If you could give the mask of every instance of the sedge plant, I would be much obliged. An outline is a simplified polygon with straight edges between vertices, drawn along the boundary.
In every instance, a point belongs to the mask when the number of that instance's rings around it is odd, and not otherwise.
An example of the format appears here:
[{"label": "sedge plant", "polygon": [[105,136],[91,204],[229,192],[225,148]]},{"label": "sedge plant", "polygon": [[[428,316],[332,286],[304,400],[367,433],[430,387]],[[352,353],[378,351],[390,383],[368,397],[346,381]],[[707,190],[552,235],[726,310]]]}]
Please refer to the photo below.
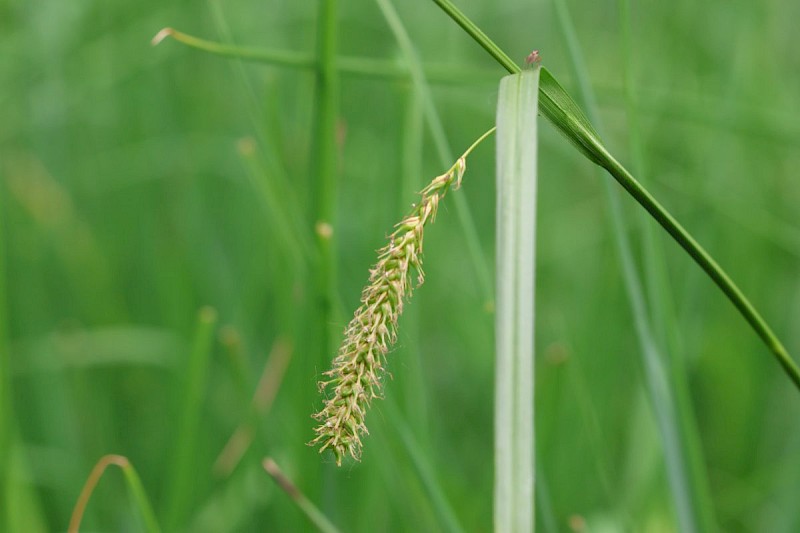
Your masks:
[{"label": "sedge plant", "polygon": [[[498,531],[530,531],[533,526],[533,311],[536,156],[537,145],[536,116],[538,110],[588,159],[609,173],[678,243],[727,296],[773,354],[793,383],[800,388],[800,370],[762,317],[728,275],[708,253],[606,148],[592,123],[549,71],[537,65],[525,73],[449,0],[433,0],[443,10],[511,74],[501,82],[498,108],[497,317],[497,354],[495,444],[495,526]],[[380,397],[387,355],[397,340],[398,321],[412,288],[423,281],[422,262],[424,228],[435,218],[439,203],[450,188],[460,186],[467,156],[492,130],[488,131],[446,172],[436,178],[421,193],[421,200],[395,228],[370,272],[369,282],[362,292],[361,304],[348,325],[338,353],[320,388],[327,392],[323,407],[315,416],[319,422],[313,443],[332,452],[340,466],[345,456],[361,457],[362,437],[367,434],[366,415],[371,400]],[[334,127],[337,72],[348,71],[391,78],[405,76],[407,72],[392,65],[358,64],[335,60],[335,3],[323,3],[331,10],[323,19],[319,59],[282,53],[262,54],[220,46],[169,29],[162,32],[192,46],[221,54],[316,69],[322,98],[317,142],[323,183],[316,216],[323,222],[330,218],[335,186],[334,147],[330,142]],[[329,308],[336,297],[331,288],[332,267],[325,226],[317,226],[322,261],[320,291]],[[410,48],[393,18],[390,1],[377,1],[404,49]],[[424,71],[409,53],[409,76],[419,88]]]},{"label": "sedge plant", "polygon": [[[465,228],[467,196],[483,201],[475,212],[479,237],[439,241],[425,228],[426,271],[430,283],[413,309],[421,321],[416,330],[396,310],[399,354],[377,355],[382,369],[396,371],[396,388],[384,383],[387,402],[351,404],[364,412],[363,431],[327,447],[348,455],[364,441],[364,466],[337,471],[302,444],[311,437],[315,374],[329,369],[345,310],[338,292],[359,256],[367,231],[376,239],[389,227],[380,195],[401,215],[409,191],[422,189],[427,166],[448,169],[458,156],[451,151],[488,127],[501,69],[435,64],[480,53],[464,35],[448,31],[436,3],[381,0],[355,7],[328,0],[311,3],[256,3],[266,16],[255,16],[251,6],[207,2],[222,46],[173,31],[162,33],[194,47],[270,65],[258,71],[233,63],[234,79],[224,79],[225,66],[188,54],[141,54],[142,36],[165,16],[211,31],[204,10],[144,3],[138,13],[93,0],[46,15],[12,2],[3,7],[1,44],[9,59],[0,69],[9,89],[1,99],[0,152],[0,531],[36,531],[102,527],[181,530],[299,529],[303,515],[282,509],[294,502],[319,529],[381,530],[383,525],[431,530],[489,529],[493,469],[497,529],[526,528],[532,519],[530,488],[535,485],[536,521],[548,531],[566,529],[568,513],[581,513],[591,531],[601,518],[650,525],[672,521],[680,531],[702,530],[706,519],[666,493],[680,491],[693,508],[708,512],[712,504],[674,482],[669,449],[681,451],[663,432],[698,413],[718,517],[725,529],[795,530],[792,433],[783,416],[766,416],[787,391],[768,385],[758,359],[731,363],[711,354],[739,355],[741,333],[724,331],[726,324],[681,311],[679,321],[663,320],[649,247],[662,230],[643,209],[646,225],[620,228],[622,235],[642,243],[644,307],[609,340],[589,345],[601,327],[580,320],[577,308],[566,310],[563,326],[548,302],[537,329],[539,400],[555,408],[537,414],[539,464],[534,485],[525,455],[533,455],[529,371],[497,372],[497,452],[491,454],[491,322],[525,335],[533,318],[494,298],[490,219],[491,176],[474,172],[484,162],[472,158],[462,193],[439,195],[439,222]],[[669,78],[676,53],[648,63],[650,91],[627,83],[615,89],[616,72],[605,67],[599,100],[626,113],[625,130],[635,137],[637,109],[643,126],[668,115],[682,126],[708,125],[751,145],[767,128],[767,103],[759,97],[745,134],[741,117],[716,117],[715,105],[698,112],[674,90],[663,101],[656,91],[685,86],[695,54],[680,59],[687,77]],[[638,390],[598,399],[571,381],[582,364],[609,369],[588,382],[596,393],[637,359],[604,348],[654,337],[667,364],[678,354],[662,336],[688,322],[696,360],[691,385],[702,402],[660,420],[635,403],[637,420],[626,419],[640,388],[652,394],[650,403],[666,405],[681,386],[644,366]],[[570,66],[551,62],[541,71],[541,110],[593,162],[607,189],[626,194],[605,172],[627,179],[611,158],[580,61],[568,45],[576,91],[569,96],[553,83]],[[775,71],[778,76],[767,92],[791,102],[792,78],[769,50],[782,35],[739,55],[753,40],[741,35],[725,54],[736,108]],[[230,378],[217,362],[216,318],[202,313],[192,345],[191,313],[206,302],[219,310],[220,325],[241,331],[243,346],[269,346],[274,339],[290,340],[297,356],[270,360],[260,381],[247,362],[267,355],[243,347],[232,401]],[[582,273],[573,293],[589,314],[630,284],[626,266],[616,261],[591,265],[606,274],[596,296],[578,289],[596,273],[575,261]],[[561,245],[562,232],[597,214],[592,184],[576,194],[592,202],[539,238],[573,258],[615,253],[588,240],[606,234],[587,230],[580,252]],[[412,165],[393,166],[391,147],[402,134],[393,100],[400,94],[414,101]],[[791,302],[792,264],[765,253],[760,266],[772,270],[759,301]],[[120,468],[124,477],[101,480],[91,501],[82,497],[71,527],[68,517],[84,480],[86,457]],[[245,33],[222,30],[221,11],[253,21],[247,30],[284,49],[245,50],[228,44]],[[531,94],[512,119],[522,154],[537,150]],[[688,48],[713,53],[708,41],[675,30],[683,11],[670,9],[662,24]],[[632,148],[625,167],[640,180],[665,173]],[[541,471],[555,474],[551,495],[558,511],[548,523]],[[694,291],[699,276],[670,275],[672,294]],[[597,409],[604,434],[594,434],[573,415]],[[549,187],[573,191],[574,176],[541,172]],[[587,448],[610,479],[595,478],[578,454]],[[693,164],[677,138],[670,146],[675,169]],[[722,176],[729,140],[725,139],[707,167]],[[534,280],[528,274],[498,278],[497,294],[521,294],[500,284]],[[766,227],[786,251],[797,255],[797,239]],[[544,253],[544,291],[558,290],[548,269],[559,261]],[[480,40],[486,37],[446,2],[438,2]],[[352,21],[372,29],[384,15],[388,30],[349,32]],[[497,242],[515,266],[510,236],[500,232]],[[525,369],[524,350],[511,350],[510,368]],[[765,182],[743,181],[735,186],[772,194]],[[158,338],[125,326],[126,321],[158,328]],[[406,369],[411,350],[420,353],[419,376]],[[518,236],[533,229],[534,217],[514,221]],[[224,479],[212,479],[214,457],[224,457]],[[636,481],[618,475],[609,465],[638,469]],[[503,21],[504,43],[516,40],[514,21]],[[565,346],[560,364],[550,359],[550,342]],[[631,436],[629,454],[619,448],[620,427]],[[742,189],[710,200],[716,211]],[[416,19],[407,32],[394,8]],[[504,81],[506,88],[532,76],[526,71]],[[526,16],[532,46],[544,44]],[[706,70],[696,81],[715,83],[719,73]],[[638,332],[640,317],[651,320],[649,337]],[[566,486],[577,470],[585,477],[582,487]],[[793,182],[780,183],[790,210]],[[797,144],[796,128],[786,127],[782,139]],[[698,178],[689,188],[713,189],[712,181]],[[447,280],[438,277],[455,264],[463,269]],[[660,183],[687,193],[679,178]],[[647,37],[661,51],[675,42]],[[712,224],[700,241],[714,248]],[[364,130],[392,124],[366,141]],[[683,208],[703,205],[694,191]],[[363,205],[343,218],[335,208]],[[410,265],[406,298],[418,275]],[[605,58],[617,46],[604,34]],[[400,173],[403,193],[389,199]],[[510,146],[501,130],[498,157]],[[268,472],[292,500],[269,485]],[[733,416],[738,423],[730,432],[720,427]],[[589,43],[594,36],[589,26],[578,33]],[[747,60],[756,57],[759,68],[747,73]],[[654,467],[663,449],[664,475]],[[648,7],[636,27],[648,27]],[[370,58],[350,55],[369,46]],[[528,9],[521,1],[502,9]],[[497,216],[515,215],[501,205]],[[374,371],[379,384],[389,372]],[[593,9],[614,10],[612,1]],[[797,122],[781,108],[786,124]]]}]

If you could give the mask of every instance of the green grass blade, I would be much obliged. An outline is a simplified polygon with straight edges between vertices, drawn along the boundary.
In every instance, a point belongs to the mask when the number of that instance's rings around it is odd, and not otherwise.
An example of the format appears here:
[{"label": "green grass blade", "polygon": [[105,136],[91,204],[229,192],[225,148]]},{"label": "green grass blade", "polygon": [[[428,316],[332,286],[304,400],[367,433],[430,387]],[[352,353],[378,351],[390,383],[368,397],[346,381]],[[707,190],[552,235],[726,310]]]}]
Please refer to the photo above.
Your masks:
[{"label": "green grass blade", "polygon": [[497,194],[496,225],[497,243],[495,336],[496,340],[495,406],[495,453],[494,528],[496,532],[533,532],[534,474],[534,302],[537,145],[538,92],[540,68],[537,64],[534,69],[502,78],[500,84],[497,108]]},{"label": "green grass blade", "polygon": [[579,107],[558,82],[549,72],[546,68],[542,68],[541,83],[541,105],[542,113],[558,126],[558,130],[586,157],[598,165],[603,164],[586,140],[588,138],[599,138],[594,129]]},{"label": "green grass blade", "polygon": [[135,504],[139,510],[145,522],[145,530],[151,533],[158,533],[160,530],[153,509],[140,478],[132,465],[129,463],[122,468],[130,492],[133,497]]},{"label": "green grass blade", "polygon": [[211,360],[213,335],[217,319],[216,311],[208,306],[199,311],[193,345],[184,372],[182,389],[179,399],[179,409],[177,414],[175,444],[167,478],[168,486],[166,494],[166,522],[168,530],[173,531],[181,526],[191,503],[194,484],[193,479],[196,446],[208,376]]},{"label": "green grass blade", "polygon": [[77,533],[90,498],[94,490],[105,471],[110,466],[117,466],[122,470],[126,484],[135,504],[143,519],[145,531],[149,533],[159,533],[161,530],[156,519],[152,506],[141,481],[135,469],[126,457],[117,455],[108,455],[101,458],[92,470],[75,505],[68,529],[69,533]]},{"label": "green grass blade", "polygon": [[[573,111],[579,107],[544,67],[541,76],[540,96],[542,113],[554,126],[571,140],[587,158],[606,169],[614,178],[670,235],[706,273],[729,299],[770,350],[795,386],[800,390],[800,369],[772,330],[739,288],[716,262],[658,201],[610,154],[586,119]],[[505,68],[512,73],[520,72],[520,68],[494,43],[448,0],[432,0],[438,5]]]},{"label": "green grass blade", "polygon": [[[317,255],[314,275],[316,283],[316,299],[318,306],[318,329],[320,337],[316,356],[309,359],[318,361],[319,367],[324,368],[329,362],[331,354],[336,354],[341,318],[335,305],[337,298],[337,232],[338,228],[337,209],[339,189],[339,158],[337,142],[337,130],[339,115],[340,83],[336,55],[339,44],[338,25],[339,8],[337,0],[320,0],[317,16],[317,54],[315,84],[315,104],[311,175],[312,202]],[[335,518],[338,506],[336,499],[338,481],[333,473],[334,467],[323,462],[320,466],[322,476],[320,484],[322,510]]]},{"label": "green grass blade", "polygon": [[339,321],[334,319],[336,292],[336,212],[338,189],[338,151],[336,143],[339,106],[339,79],[336,67],[336,53],[338,45],[338,0],[321,0],[318,16],[317,38],[318,42],[318,58],[316,76],[316,104],[312,174],[312,189],[315,193],[314,202],[314,225],[316,231],[318,258],[317,278],[318,288],[318,300],[321,305],[320,323],[324,327],[320,362],[326,365],[330,356],[336,349],[336,340]]}]

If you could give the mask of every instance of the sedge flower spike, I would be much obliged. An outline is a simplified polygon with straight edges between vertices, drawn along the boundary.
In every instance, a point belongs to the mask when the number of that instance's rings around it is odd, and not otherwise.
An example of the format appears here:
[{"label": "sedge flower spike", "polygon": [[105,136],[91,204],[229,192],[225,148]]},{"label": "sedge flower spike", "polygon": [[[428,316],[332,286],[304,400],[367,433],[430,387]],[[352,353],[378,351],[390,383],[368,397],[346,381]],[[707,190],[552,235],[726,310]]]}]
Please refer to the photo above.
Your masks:
[{"label": "sedge flower spike", "polygon": [[397,324],[406,300],[411,294],[413,287],[412,273],[416,273],[417,286],[424,282],[422,263],[424,226],[435,219],[439,203],[449,190],[459,188],[466,166],[466,156],[495,129],[491,129],[479,138],[457,161],[447,172],[433,179],[420,193],[421,200],[395,227],[386,245],[378,251],[378,260],[370,271],[369,282],[362,292],[360,305],[344,331],[344,339],[329,371],[324,373],[326,380],[319,382],[320,392],[329,392],[321,411],[312,416],[321,423],[315,430],[316,436],[309,444],[320,445],[320,453],[330,448],[334,454],[337,465],[341,466],[343,458],[348,454],[357,460],[361,457],[361,436],[369,433],[365,424],[366,411],[372,399],[381,397],[382,380],[387,355],[397,338]]}]

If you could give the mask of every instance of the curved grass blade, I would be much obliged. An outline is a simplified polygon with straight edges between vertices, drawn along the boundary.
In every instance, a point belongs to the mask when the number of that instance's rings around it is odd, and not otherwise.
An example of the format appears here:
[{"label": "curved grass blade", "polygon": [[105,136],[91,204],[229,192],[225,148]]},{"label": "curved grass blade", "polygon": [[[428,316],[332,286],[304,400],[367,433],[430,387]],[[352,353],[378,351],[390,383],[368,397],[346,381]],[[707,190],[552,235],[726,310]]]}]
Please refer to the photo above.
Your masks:
[{"label": "curved grass blade", "polygon": [[99,460],[91,471],[75,505],[68,529],[69,533],[77,533],[90,498],[94,490],[105,471],[110,466],[117,466],[122,470],[126,483],[136,505],[144,520],[145,530],[149,533],[161,533],[151,505],[137,472],[126,457],[118,455],[106,455]]}]

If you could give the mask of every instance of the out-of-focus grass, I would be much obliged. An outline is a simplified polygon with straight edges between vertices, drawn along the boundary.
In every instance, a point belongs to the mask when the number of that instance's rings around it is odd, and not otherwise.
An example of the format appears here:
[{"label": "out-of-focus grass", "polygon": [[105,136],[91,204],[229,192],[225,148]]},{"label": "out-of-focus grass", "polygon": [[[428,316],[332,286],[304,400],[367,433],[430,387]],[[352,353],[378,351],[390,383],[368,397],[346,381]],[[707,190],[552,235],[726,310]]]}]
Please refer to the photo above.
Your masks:
[{"label": "out-of-focus grass", "polygon": [[[3,454],[6,518],[20,531],[65,529],[82,484],[95,461],[110,452],[127,456],[135,466],[153,503],[163,502],[178,432],[174,393],[187,374],[197,311],[208,304],[240,334],[244,368],[260,369],[277,338],[289,338],[296,349],[273,405],[256,429],[257,443],[228,479],[214,478],[213,462],[244,417],[241,380],[218,341],[211,347],[207,387],[203,387],[190,470],[194,493],[185,515],[191,530],[298,530],[306,520],[275,488],[259,465],[265,453],[344,530],[405,530],[418,525],[435,531],[442,524],[381,402],[375,404],[362,463],[335,471],[332,495],[321,486],[319,461],[331,461],[307,446],[318,400],[316,389],[321,327],[307,265],[314,231],[307,199],[313,197],[313,72],[233,62],[168,42],[151,49],[149,39],[165,25],[215,40],[316,54],[316,3],[253,1],[227,4],[0,1],[0,213],[6,342],[0,349],[0,383],[14,410],[0,419],[14,453]],[[751,297],[795,355],[800,352],[796,323],[800,307],[798,128],[797,5],[786,1],[633,4],[638,134],[653,191],[722,263]],[[537,452],[558,530],[580,523],[637,529],[676,527],[657,432],[641,391],[645,383],[600,184],[591,168],[549,126],[541,127],[537,303]],[[487,530],[491,523],[491,316],[457,216],[456,194],[468,202],[483,250],[493,245],[493,156],[483,149],[472,157],[463,188],[447,200],[426,238],[427,279],[404,318],[418,320],[391,357],[386,394],[402,401],[399,410],[456,518],[468,530]],[[720,530],[794,531],[800,519],[794,500],[800,488],[798,402],[789,384],[733,309],[676,247],[665,242],[664,259],[675,312],[675,328]],[[411,137],[404,125],[415,90],[408,78],[370,79],[342,74],[341,85],[336,287],[346,312],[355,306],[375,250],[409,201],[409,168],[419,169],[418,184],[443,171],[435,138],[423,131],[416,162],[403,149]],[[617,1],[570,5],[611,148],[630,161]],[[546,66],[570,86],[569,61],[548,2],[458,3],[517,60],[540,48]],[[501,71],[428,1],[396,4],[423,66],[446,65],[455,73]],[[471,82],[432,85],[430,92],[449,144],[456,153],[492,124],[497,87],[482,76]],[[404,63],[403,54],[376,7],[340,3],[340,54]],[[88,530],[138,524],[123,482],[109,477],[95,492],[83,523]],[[644,238],[637,224],[628,229],[636,255],[642,253]],[[220,10],[231,35],[222,35],[216,10]],[[244,383],[253,392],[260,376],[255,371]]]}]

